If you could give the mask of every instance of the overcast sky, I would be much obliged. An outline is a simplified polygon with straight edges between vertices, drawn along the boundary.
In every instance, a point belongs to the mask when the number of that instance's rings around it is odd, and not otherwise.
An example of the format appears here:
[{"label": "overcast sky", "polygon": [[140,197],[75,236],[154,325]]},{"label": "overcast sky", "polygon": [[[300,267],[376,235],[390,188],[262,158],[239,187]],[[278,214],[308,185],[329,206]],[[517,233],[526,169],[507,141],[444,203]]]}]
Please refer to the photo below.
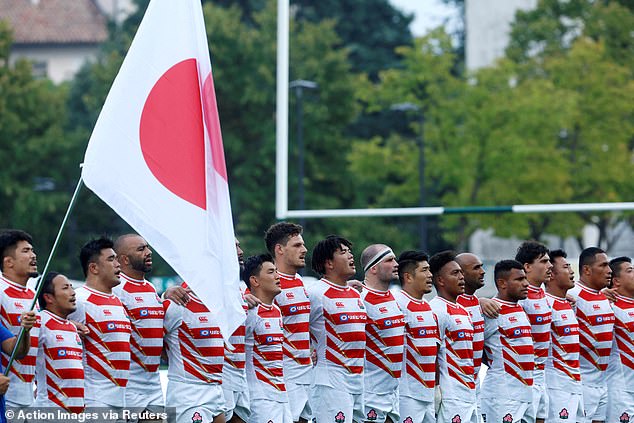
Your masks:
[{"label": "overcast sky", "polygon": [[415,18],[411,25],[411,29],[414,36],[418,36],[423,35],[431,29],[440,25],[449,17],[456,13],[454,9],[445,5],[439,0],[390,0],[391,3],[398,8],[408,13],[414,13]]}]

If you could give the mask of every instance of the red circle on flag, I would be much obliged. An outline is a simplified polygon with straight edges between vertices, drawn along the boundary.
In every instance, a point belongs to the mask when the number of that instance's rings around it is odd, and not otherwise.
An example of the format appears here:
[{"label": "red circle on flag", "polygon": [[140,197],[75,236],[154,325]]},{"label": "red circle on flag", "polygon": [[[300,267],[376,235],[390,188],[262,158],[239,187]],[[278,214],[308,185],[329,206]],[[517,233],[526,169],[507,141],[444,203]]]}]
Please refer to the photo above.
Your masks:
[{"label": "red circle on flag", "polygon": [[145,161],[149,169],[159,182],[175,195],[202,209],[206,209],[204,132],[199,79],[196,59],[191,58],[178,63],[165,72],[157,81],[146,99],[140,119],[140,146]]}]

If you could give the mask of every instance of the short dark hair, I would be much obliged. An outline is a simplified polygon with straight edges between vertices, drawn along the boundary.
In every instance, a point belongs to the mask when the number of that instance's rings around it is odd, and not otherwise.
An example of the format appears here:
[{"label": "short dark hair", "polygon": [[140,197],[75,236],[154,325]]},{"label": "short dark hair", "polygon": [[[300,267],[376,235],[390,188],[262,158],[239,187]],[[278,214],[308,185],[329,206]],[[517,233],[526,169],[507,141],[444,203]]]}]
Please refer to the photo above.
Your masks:
[{"label": "short dark hair", "polygon": [[612,271],[612,277],[619,277],[621,272],[621,265],[624,263],[632,263],[632,259],[629,257],[625,256],[621,256],[613,259],[609,262],[609,265]]},{"label": "short dark hair", "polygon": [[248,257],[244,262],[244,266],[241,272],[241,278],[249,288],[251,288],[250,281],[250,277],[259,275],[262,268],[263,263],[268,262],[274,263],[273,257],[269,254],[265,253],[265,254],[256,255]]},{"label": "short dark hair", "polygon": [[448,263],[455,260],[456,256],[455,252],[451,250],[447,250],[434,254],[429,260],[430,270],[433,276],[434,282],[436,279],[439,271]]},{"label": "short dark hair", "polygon": [[46,309],[46,303],[44,299],[44,294],[54,295],[53,279],[60,275],[60,273],[53,271],[49,271],[45,276],[41,282],[41,288],[40,293],[38,297],[38,304],[42,310]]},{"label": "short dark hair", "polygon": [[402,285],[404,281],[404,274],[407,273],[413,275],[419,263],[425,261],[429,261],[428,255],[424,252],[420,250],[408,250],[401,253],[397,260],[398,264],[398,270],[399,280]]},{"label": "short dark hair", "polygon": [[85,244],[80,250],[79,259],[85,276],[89,275],[88,274],[88,268],[89,264],[95,262],[101,253],[102,250],[114,247],[114,243],[110,238],[104,237],[99,237],[101,238],[94,239]]},{"label": "short dark hair", "polygon": [[12,254],[14,254],[17,247],[17,244],[21,241],[26,241],[31,244],[34,244],[31,235],[26,232],[21,230],[11,229],[6,230],[2,230],[0,234],[0,271],[3,270],[4,258]]},{"label": "short dark hair", "polygon": [[523,264],[532,263],[536,260],[545,255],[549,253],[549,249],[543,244],[539,242],[531,240],[523,242],[518,248],[516,253],[515,260]]},{"label": "short dark hair", "polygon": [[336,251],[341,249],[341,244],[351,249],[353,244],[349,240],[337,235],[328,235],[325,239],[318,242],[314,248],[312,254],[312,269],[322,277],[325,273],[325,264],[327,260],[332,260]]},{"label": "short dark hair", "polygon": [[264,238],[266,247],[270,254],[274,256],[275,252],[275,245],[279,244],[286,245],[291,237],[302,234],[303,230],[302,226],[294,223],[286,222],[279,222],[269,227],[265,234]]},{"label": "short dark hair", "polygon": [[606,252],[602,249],[597,247],[588,247],[582,251],[579,257],[579,271],[582,272],[583,270],[583,266],[588,265],[592,265],[596,261],[595,256]]},{"label": "short dark hair", "polygon": [[556,249],[549,252],[549,254],[550,261],[553,265],[555,263],[555,259],[560,257],[565,259],[566,257],[567,259],[567,253],[562,249]]},{"label": "short dark hair", "polygon": [[505,259],[507,260],[502,260],[496,263],[494,270],[494,278],[496,286],[498,279],[507,277],[509,273],[512,269],[524,270],[523,264],[517,260],[509,259]]}]

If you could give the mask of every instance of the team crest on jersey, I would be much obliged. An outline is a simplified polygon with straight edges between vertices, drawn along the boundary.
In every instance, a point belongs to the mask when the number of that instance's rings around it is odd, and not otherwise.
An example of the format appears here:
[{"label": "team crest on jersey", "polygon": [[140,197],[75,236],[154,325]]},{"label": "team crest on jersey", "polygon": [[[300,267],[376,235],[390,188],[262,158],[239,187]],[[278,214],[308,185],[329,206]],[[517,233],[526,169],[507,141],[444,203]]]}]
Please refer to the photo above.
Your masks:
[{"label": "team crest on jersey", "polygon": [[563,408],[559,413],[559,418],[562,419],[567,420],[569,417],[569,413],[567,409],[565,408]]},{"label": "team crest on jersey", "polygon": [[407,418],[403,420],[403,423],[413,423],[413,421],[411,417],[409,415]]},{"label": "team crest on jersey", "polygon": [[198,412],[197,411],[193,414],[192,419],[192,423],[202,423],[203,421],[202,415]]},{"label": "team crest on jersey", "polygon": [[619,418],[620,423],[630,423],[630,416],[627,412],[623,412]]},{"label": "team crest on jersey", "polygon": [[365,309],[365,307],[363,303],[359,298],[358,301],[358,305],[360,309]]},{"label": "team crest on jersey", "polygon": [[367,419],[370,421],[374,421],[376,420],[378,416],[375,410],[373,409],[371,409],[367,414]]},{"label": "team crest on jersey", "polygon": [[75,339],[78,345],[81,345],[81,340],[78,334],[76,334],[75,337]]},{"label": "team crest on jersey", "polygon": [[513,422],[513,418],[511,414],[509,413],[507,413],[502,419],[502,423],[511,423]]},{"label": "team crest on jersey", "polygon": [[339,411],[336,415],[334,419],[335,423],[344,423],[345,421],[345,416],[343,412],[341,411]]},{"label": "team crest on jersey", "polygon": [[451,423],[462,423],[462,421],[460,415],[457,414],[452,418]]}]

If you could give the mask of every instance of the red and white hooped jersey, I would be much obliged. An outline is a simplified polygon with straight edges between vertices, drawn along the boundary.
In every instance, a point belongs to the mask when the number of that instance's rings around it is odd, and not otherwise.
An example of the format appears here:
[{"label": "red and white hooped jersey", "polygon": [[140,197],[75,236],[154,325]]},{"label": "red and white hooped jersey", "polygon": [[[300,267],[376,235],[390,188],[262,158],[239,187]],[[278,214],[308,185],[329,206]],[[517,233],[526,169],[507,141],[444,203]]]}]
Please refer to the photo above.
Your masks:
[{"label": "red and white hooped jersey", "polygon": [[[242,391],[248,389],[246,379],[245,366],[246,362],[245,347],[245,325],[243,322],[234,332],[229,339],[232,349],[229,349],[225,344],[223,373],[222,375],[223,389],[234,391]],[[243,281],[240,281],[240,289],[242,296],[242,305],[245,317],[248,311],[248,304],[244,297],[247,287]]]},{"label": "red and white hooped jersey", "polygon": [[164,301],[165,317],[164,316],[165,344],[169,363],[168,370],[168,379],[178,382],[201,385],[214,384],[221,384],[224,358],[224,342],[219,328],[211,312],[193,292],[185,306],[178,305],[169,300]]},{"label": "red and white hooped jersey", "polygon": [[486,364],[489,368],[483,382],[482,388],[483,396],[503,397],[530,403],[532,398],[533,373],[535,369],[535,359],[533,341],[530,322],[523,308],[519,304],[502,300],[498,298],[492,299],[500,305],[499,316],[495,319],[485,318],[485,340],[484,349],[486,357]]},{"label": "red and white hooped jersey", "polygon": [[626,391],[634,392],[634,300],[617,294],[617,300],[612,306],[615,316],[614,336],[611,353],[610,363],[607,369],[607,377],[609,386],[613,386]]},{"label": "red and white hooped jersey", "polygon": [[405,341],[403,357],[403,367],[399,383],[399,395],[409,397],[427,402],[434,402],[435,376],[435,364],[438,348],[439,338],[436,318],[428,302],[424,299],[417,299],[411,296],[406,292],[402,290],[393,294],[405,316]]},{"label": "red and white hooped jersey", "polygon": [[317,355],[317,362],[314,369],[315,379],[315,384],[327,386],[352,394],[362,394],[364,387],[363,376],[366,339],[365,327],[367,319],[367,314],[359,293],[352,288],[335,284],[325,279],[321,279],[308,287],[311,305],[310,322],[311,337],[314,343]]},{"label": "red and white hooped jersey", "polygon": [[551,335],[551,345],[546,367],[546,384],[549,388],[553,388],[573,393],[582,393],[579,363],[580,348],[579,343],[579,327],[575,313],[570,304],[565,298],[557,297],[547,293],[546,297],[552,312]]},{"label": "red and white hooped jersey", "polygon": [[365,392],[380,394],[395,392],[399,385],[403,359],[405,321],[403,313],[391,291],[379,291],[365,285],[361,295],[367,313],[366,332],[366,346],[364,376]]},{"label": "red and white hooped jersey", "polygon": [[310,384],[311,380],[312,361],[310,355],[310,333],[309,329],[310,305],[307,291],[299,275],[290,275],[279,272],[282,292],[275,297],[275,304],[280,308],[282,315],[284,335],[284,371],[286,380],[293,380],[297,383]]},{"label": "red and white hooped jersey", "polygon": [[283,351],[284,337],[282,323],[282,314],[279,308],[274,304],[268,305],[260,304],[247,312],[245,341],[246,347],[246,370],[250,399],[263,399],[281,402],[288,402],[284,380]]},{"label": "red and white hooped jersey", "polygon": [[474,295],[463,294],[457,297],[457,303],[463,306],[469,314],[474,328],[473,346],[474,354],[474,369],[476,384],[478,380],[482,361],[484,342],[484,317],[482,313],[479,299]]},{"label": "red and white hooped jersey", "polygon": [[[31,345],[27,355],[21,359],[16,359],[12,365],[9,374],[11,388],[5,393],[5,399],[10,402],[29,406],[33,400],[33,382],[35,375],[36,360],[38,344],[39,316],[37,323],[30,331]],[[0,320],[7,329],[16,336],[19,332],[21,327],[20,321],[22,313],[29,310],[35,297],[35,293],[33,289],[19,284],[0,276]],[[2,352],[2,368],[5,369],[10,356]]]},{"label": "red and white hooped jersey", "polygon": [[158,296],[153,285],[146,280],[136,280],[122,273],[120,275],[121,284],[113,289],[113,293],[119,297],[131,320],[130,354],[131,358],[129,377],[127,388],[145,393],[148,385],[155,385],[161,383],[158,371],[163,343],[163,323],[164,311],[162,302]]},{"label": "red and white hooped jersey", "polygon": [[582,384],[589,386],[606,386],[605,373],[607,368],[613,340],[613,329],[615,320],[614,313],[607,298],[599,291],[590,288],[577,282],[573,288],[567,292],[576,300],[576,315],[579,326],[580,356],[580,367]]},{"label": "red and white hooped jersey", "polygon": [[85,324],[90,331],[84,338],[84,355],[83,359],[85,376],[85,398],[118,407],[124,407],[125,388],[127,384],[130,364],[130,344],[131,324],[126,311],[118,297],[113,294],[107,294],[97,291],[86,286],[81,286],[76,291],[77,309],[67,318]]},{"label": "red and white hooped jersey", "polygon": [[518,302],[523,308],[529,318],[534,345],[535,357],[535,369],[539,372],[543,372],[548,356],[551,339],[550,337],[552,316],[550,308],[543,289],[529,285],[527,298]]},{"label": "red and white hooped jersey", "polygon": [[47,310],[43,310],[40,314],[41,320],[41,325],[39,333],[39,344],[36,365],[37,397],[35,401],[35,407],[59,407],[69,412],[80,413],[84,408],[84,382],[83,347],[75,325],[68,320],[55,315]]},{"label": "red and white hooped jersey", "polygon": [[439,379],[438,383],[442,391],[443,398],[460,400],[469,403],[475,403],[475,377],[473,369],[473,327],[468,313],[463,306],[449,301],[439,296],[437,296],[430,301],[430,305],[437,319],[439,337],[440,341],[438,355],[438,365]]}]

